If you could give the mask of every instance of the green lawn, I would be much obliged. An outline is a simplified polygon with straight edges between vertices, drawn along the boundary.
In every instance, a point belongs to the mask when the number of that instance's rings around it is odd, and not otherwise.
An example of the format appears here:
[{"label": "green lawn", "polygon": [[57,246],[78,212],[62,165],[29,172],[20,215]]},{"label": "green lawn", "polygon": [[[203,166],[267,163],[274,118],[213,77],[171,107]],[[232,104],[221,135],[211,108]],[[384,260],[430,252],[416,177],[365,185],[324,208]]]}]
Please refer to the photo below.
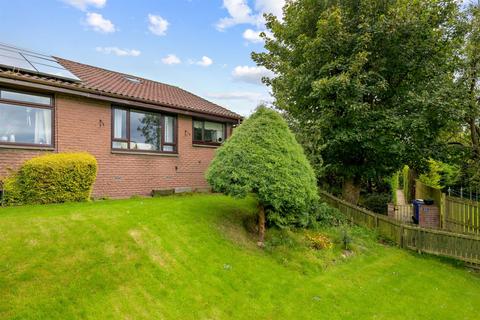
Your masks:
[{"label": "green lawn", "polygon": [[[327,319],[478,319],[480,312],[480,277],[446,261],[418,255],[379,243],[373,234],[359,228],[353,228],[352,255],[345,255],[337,243],[333,249],[316,251],[307,247],[303,232],[269,231],[266,249],[257,248],[253,236],[248,232],[255,205],[252,199],[235,200],[217,194],[149,199],[140,199],[0,209],[0,319]],[[339,230],[330,229],[322,231],[336,240]]]}]

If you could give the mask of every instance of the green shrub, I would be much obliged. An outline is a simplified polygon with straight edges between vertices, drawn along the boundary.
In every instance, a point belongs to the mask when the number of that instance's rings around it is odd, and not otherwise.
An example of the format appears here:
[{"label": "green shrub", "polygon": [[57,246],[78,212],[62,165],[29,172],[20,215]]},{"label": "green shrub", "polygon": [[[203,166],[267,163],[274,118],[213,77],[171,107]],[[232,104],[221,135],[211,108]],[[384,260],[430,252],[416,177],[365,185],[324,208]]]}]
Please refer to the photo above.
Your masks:
[{"label": "green shrub", "polygon": [[335,208],[330,206],[326,203],[318,203],[315,208],[315,209],[310,215],[310,219],[308,227],[312,229],[318,229],[327,226],[338,226],[345,225],[348,221],[347,216],[339,210]]},{"label": "green shrub", "polygon": [[261,206],[265,208],[267,221],[271,224],[279,226],[286,226],[290,225],[305,226],[308,222],[311,211],[318,199],[318,193],[315,174],[302,149],[289,129],[287,124],[280,114],[265,107],[260,107],[235,130],[233,134],[217,152],[207,172],[207,179],[214,190],[238,197],[244,197],[251,192],[255,194]]},{"label": "green shrub", "polygon": [[51,154],[38,157],[28,160],[22,165],[18,171],[12,174],[4,180],[4,201],[6,205],[59,203],[63,202],[84,201],[89,200],[96,177],[97,171],[97,161],[93,156],[87,153],[62,153],[60,154]]},{"label": "green shrub", "polygon": [[22,204],[21,189],[18,183],[17,174],[13,173],[3,180],[3,190],[4,192],[2,201],[2,205],[18,205]]},{"label": "green shrub", "polygon": [[399,176],[400,176],[399,172],[397,172],[390,178],[389,185],[390,183],[391,196],[392,202],[395,204],[397,204],[397,191],[399,188]]},{"label": "green shrub", "polygon": [[340,235],[340,239],[344,250],[348,250],[350,249],[350,245],[352,242],[352,237],[348,229],[344,227],[344,228],[341,229]]},{"label": "green shrub", "polygon": [[452,186],[456,184],[460,177],[460,169],[458,166],[449,164],[431,159],[430,158],[428,162],[429,166],[429,170],[423,174],[420,175],[419,180],[426,185],[438,189],[442,189],[448,186]]},{"label": "green shrub", "polygon": [[391,195],[387,193],[377,193],[373,194],[369,194],[367,195],[362,199],[361,200],[360,205],[365,208],[371,211],[382,214],[387,214],[388,209],[388,205],[387,205],[391,200]]},{"label": "green shrub", "polygon": [[408,166],[406,165],[405,165],[402,170],[402,185],[403,191],[405,198],[406,202],[409,203],[411,199],[410,192],[410,170]]}]

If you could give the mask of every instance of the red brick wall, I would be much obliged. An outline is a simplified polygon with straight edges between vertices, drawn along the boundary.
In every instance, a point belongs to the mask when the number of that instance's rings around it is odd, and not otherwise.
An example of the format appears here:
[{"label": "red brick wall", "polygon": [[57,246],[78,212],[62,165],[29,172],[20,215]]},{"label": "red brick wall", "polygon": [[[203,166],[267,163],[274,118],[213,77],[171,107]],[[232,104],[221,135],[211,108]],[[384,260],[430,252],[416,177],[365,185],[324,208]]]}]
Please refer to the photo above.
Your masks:
[{"label": "red brick wall", "polygon": [[426,228],[434,228],[436,229],[440,227],[440,216],[439,209],[437,206],[431,205],[423,205],[420,207],[419,218],[419,226]]},{"label": "red brick wall", "polygon": [[[214,155],[215,148],[201,147],[192,146],[192,117],[178,115],[178,156],[131,154],[115,154],[111,152],[111,107],[109,103],[95,100],[64,95],[56,95],[55,126],[55,152],[87,151],[96,157],[99,165],[99,171],[93,193],[93,197],[127,197],[133,195],[149,195],[153,189],[183,187],[207,187],[204,175],[205,171]],[[0,148],[0,178],[6,175],[9,168],[17,168],[24,160],[48,151],[38,151]]]}]

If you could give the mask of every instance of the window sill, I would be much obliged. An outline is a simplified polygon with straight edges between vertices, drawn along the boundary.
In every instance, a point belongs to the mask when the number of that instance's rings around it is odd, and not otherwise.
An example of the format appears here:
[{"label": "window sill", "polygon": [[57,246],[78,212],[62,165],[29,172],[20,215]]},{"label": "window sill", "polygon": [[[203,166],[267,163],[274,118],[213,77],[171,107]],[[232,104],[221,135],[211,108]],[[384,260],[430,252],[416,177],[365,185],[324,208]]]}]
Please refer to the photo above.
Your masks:
[{"label": "window sill", "polygon": [[56,149],[53,147],[49,146],[42,147],[44,146],[36,146],[10,145],[4,145],[0,144],[0,149],[12,149],[27,150],[46,151],[53,151]]},{"label": "window sill", "polygon": [[195,147],[213,148],[217,148],[221,146],[222,145],[215,145],[203,144],[199,144],[193,143],[192,146]]},{"label": "window sill", "polygon": [[117,154],[136,155],[146,155],[151,156],[170,157],[178,157],[178,153],[171,153],[151,152],[131,151],[126,151],[116,150],[112,150],[111,153],[113,154]]}]

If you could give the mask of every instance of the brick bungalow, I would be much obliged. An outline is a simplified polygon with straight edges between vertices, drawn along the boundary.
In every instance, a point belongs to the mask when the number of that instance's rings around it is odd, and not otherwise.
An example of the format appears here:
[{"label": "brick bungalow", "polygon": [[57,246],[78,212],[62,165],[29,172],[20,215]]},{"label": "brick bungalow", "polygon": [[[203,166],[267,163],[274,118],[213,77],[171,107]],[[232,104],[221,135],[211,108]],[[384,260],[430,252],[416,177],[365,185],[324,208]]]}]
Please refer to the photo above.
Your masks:
[{"label": "brick bungalow", "polygon": [[39,73],[25,72],[19,69],[0,66],[0,178],[29,158],[50,152],[63,152],[86,151],[95,156],[100,166],[93,193],[93,197],[127,197],[133,195],[150,195],[153,189],[174,188],[184,190],[207,187],[204,175],[217,147],[231,134],[233,126],[241,121],[241,116],[224,108],[177,87],[76,62],[54,57],[56,61],[67,71],[74,75],[80,81],[71,81]]}]

